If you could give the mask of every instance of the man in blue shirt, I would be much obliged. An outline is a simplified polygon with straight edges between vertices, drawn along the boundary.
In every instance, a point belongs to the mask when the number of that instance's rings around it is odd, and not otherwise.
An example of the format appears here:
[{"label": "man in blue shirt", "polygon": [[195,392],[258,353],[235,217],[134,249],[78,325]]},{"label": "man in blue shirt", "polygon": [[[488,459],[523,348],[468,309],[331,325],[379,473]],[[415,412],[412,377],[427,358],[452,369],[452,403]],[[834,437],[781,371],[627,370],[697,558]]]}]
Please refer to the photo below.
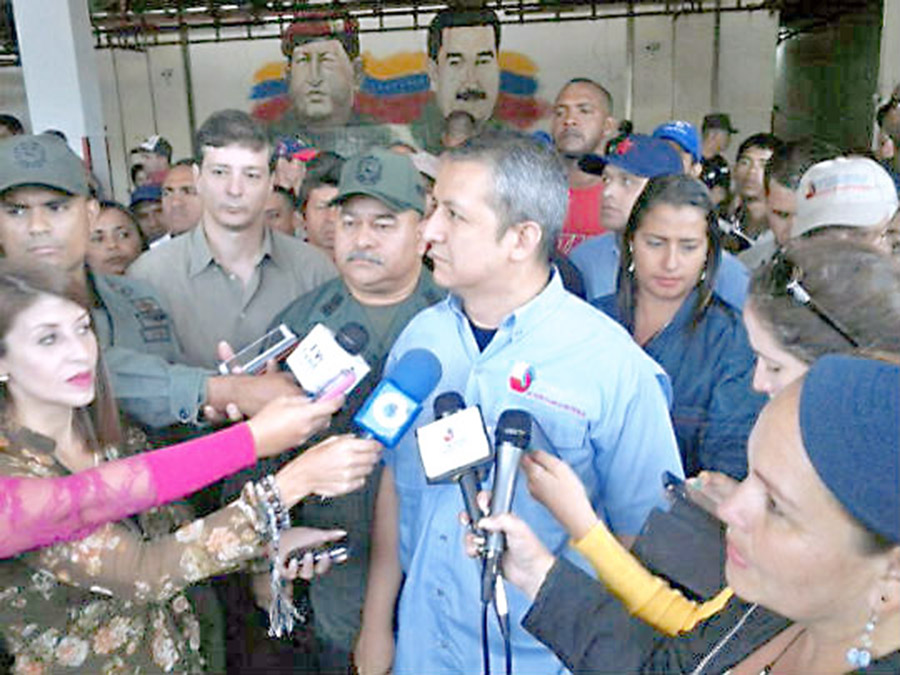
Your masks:
[{"label": "man in blue shirt", "polygon": [[[627,540],[637,534],[649,510],[661,503],[660,477],[663,471],[683,473],[668,415],[668,378],[613,321],[566,292],[548,260],[567,208],[567,177],[558,157],[533,141],[511,133],[480,136],[443,157],[435,187],[436,209],[423,227],[436,282],[452,291],[448,299],[418,314],[400,336],[389,354],[388,368],[412,348],[428,348],[439,358],[443,371],[439,384],[425,403],[416,425],[432,422],[433,397],[448,391],[460,392],[467,404],[480,406],[490,436],[502,411],[515,408],[527,410],[545,431],[552,451],[576,469],[594,506],[618,535]],[[371,573],[355,660],[361,672],[428,673],[473,673],[481,670],[481,565],[465,556],[458,516],[464,506],[456,484],[427,485],[412,430],[385,457],[386,467],[376,506]],[[550,549],[586,567],[586,562],[568,549],[566,532],[519,482],[512,503],[513,511],[526,520]],[[539,643],[513,627],[512,652],[515,673],[561,673],[563,665]],[[517,627],[529,603],[523,594],[509,590],[510,624]],[[504,663],[503,640],[492,621],[488,640],[493,664]],[[403,578],[398,608],[396,649],[391,630],[394,605]]]},{"label": "man in blue shirt", "polygon": [[[663,139],[634,134],[622,139],[612,151],[607,153],[602,171],[604,190],[602,223],[609,232],[586,241],[571,251],[570,260],[582,274],[586,298],[590,300],[615,292],[620,253],[619,244],[620,233],[624,230],[634,204],[650,178],[683,172],[683,164],[677,152]],[[739,311],[744,307],[750,275],[744,265],[728,252],[723,252],[716,281],[716,291],[724,301]]]}]

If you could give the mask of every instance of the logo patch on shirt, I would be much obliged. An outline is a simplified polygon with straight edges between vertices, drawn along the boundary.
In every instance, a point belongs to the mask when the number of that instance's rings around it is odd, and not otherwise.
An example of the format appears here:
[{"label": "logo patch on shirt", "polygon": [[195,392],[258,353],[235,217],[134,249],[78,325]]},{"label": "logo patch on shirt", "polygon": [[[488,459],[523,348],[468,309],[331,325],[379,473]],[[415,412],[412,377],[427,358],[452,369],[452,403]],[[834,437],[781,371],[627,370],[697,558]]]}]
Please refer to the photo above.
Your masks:
[{"label": "logo patch on shirt", "polygon": [[516,362],[513,366],[509,378],[509,384],[511,389],[516,392],[523,393],[527,391],[531,385],[534,379],[534,370],[532,366],[524,362]]},{"label": "logo patch on shirt", "polygon": [[516,362],[511,369],[509,377],[509,386],[511,390],[531,399],[542,403],[559,410],[563,410],[582,418],[586,417],[586,413],[576,406],[563,401],[564,395],[545,381],[541,384],[534,386],[536,379],[534,367],[524,362]]}]

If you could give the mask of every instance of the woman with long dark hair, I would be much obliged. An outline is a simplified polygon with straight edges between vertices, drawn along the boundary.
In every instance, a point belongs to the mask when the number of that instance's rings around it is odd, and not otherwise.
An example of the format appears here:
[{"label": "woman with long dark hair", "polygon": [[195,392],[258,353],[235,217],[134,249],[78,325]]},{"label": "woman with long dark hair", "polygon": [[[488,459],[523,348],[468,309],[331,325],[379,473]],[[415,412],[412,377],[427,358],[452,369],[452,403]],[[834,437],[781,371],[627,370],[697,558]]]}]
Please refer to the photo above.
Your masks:
[{"label": "woman with long dark hair", "polygon": [[[0,629],[19,671],[101,672],[126,669],[144,672],[195,671],[203,669],[199,648],[199,625],[181,589],[210,575],[224,573],[265,554],[273,517],[311,493],[332,496],[359,487],[377,459],[379,446],[373,442],[337,436],[313,447],[270,479],[248,485],[238,500],[204,519],[192,521],[173,509],[163,508],[141,513],[136,519],[107,524],[77,541],[55,545],[0,563]],[[0,474],[10,477],[56,477],[94,467],[98,463],[142,448],[140,435],[121,428],[86,308],[67,297],[64,280],[51,270],[18,268],[0,262],[0,448]],[[312,533],[295,528],[280,533],[284,551],[340,536],[339,532]],[[41,504],[23,504],[24,510],[41,509]]]},{"label": "woman with long dark hair", "polygon": [[671,175],[651,179],[637,200],[623,234],[622,252],[616,293],[596,299],[593,304],[620,322],[669,375],[673,390],[672,419],[686,475],[691,476],[704,469],[720,471],[739,479],[746,474],[746,444],[750,429],[765,399],[751,392],[753,357],[739,313],[717,297],[714,287],[720,251],[717,223],[707,189],[697,180],[684,175]]}]

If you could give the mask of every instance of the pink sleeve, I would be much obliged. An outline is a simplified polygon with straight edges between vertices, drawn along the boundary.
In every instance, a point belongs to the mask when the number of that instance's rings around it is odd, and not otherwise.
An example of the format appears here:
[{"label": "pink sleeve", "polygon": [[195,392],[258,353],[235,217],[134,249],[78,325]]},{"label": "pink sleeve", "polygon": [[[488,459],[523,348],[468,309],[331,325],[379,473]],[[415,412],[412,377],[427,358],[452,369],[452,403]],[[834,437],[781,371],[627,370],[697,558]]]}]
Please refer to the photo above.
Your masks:
[{"label": "pink sleeve", "polygon": [[161,504],[181,498],[242,469],[253,465],[256,460],[254,439],[247,423],[242,423],[212,434],[143,455],[149,465],[156,494],[156,503]]},{"label": "pink sleeve", "polygon": [[256,462],[254,440],[247,424],[243,423],[216,433],[173,446],[105,464],[70,476],[41,478],[0,476],[0,558],[16,555],[27,550],[66,540],[83,538],[98,526],[185,496]]}]

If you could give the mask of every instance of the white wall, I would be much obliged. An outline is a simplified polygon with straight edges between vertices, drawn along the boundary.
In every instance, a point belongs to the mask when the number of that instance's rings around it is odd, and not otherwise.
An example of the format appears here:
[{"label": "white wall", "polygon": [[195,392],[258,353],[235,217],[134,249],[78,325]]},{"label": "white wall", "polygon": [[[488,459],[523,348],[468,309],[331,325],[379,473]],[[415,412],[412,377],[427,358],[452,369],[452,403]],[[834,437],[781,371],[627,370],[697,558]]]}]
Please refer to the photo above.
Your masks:
[{"label": "white wall", "polygon": [[[176,159],[191,152],[183,60],[180,46],[164,46],[146,50],[97,50],[115,195],[126,200],[125,152],[150,134],[160,133],[171,141]],[[649,132],[657,124],[676,117],[698,124],[711,107],[714,15],[697,15],[642,17],[634,19],[633,93],[632,118],[638,131]],[[614,95],[616,116],[625,116],[630,83],[627,67],[627,22],[625,18],[555,23],[504,24],[501,49],[526,54],[537,64],[539,85],[538,97],[551,102],[564,82],[575,76],[596,78]],[[778,25],[778,14],[761,12],[728,12],[721,14],[720,109],[731,114],[738,128],[747,134],[769,128],[774,82],[775,43]],[[276,35],[270,39],[190,45],[195,120],[198,125],[213,111],[227,107],[251,109],[249,97],[255,71],[267,62],[281,62],[280,42]],[[425,51],[426,30],[362,34],[361,47],[379,59],[400,51]],[[0,69],[0,110],[22,111],[25,105],[14,68]]]}]

